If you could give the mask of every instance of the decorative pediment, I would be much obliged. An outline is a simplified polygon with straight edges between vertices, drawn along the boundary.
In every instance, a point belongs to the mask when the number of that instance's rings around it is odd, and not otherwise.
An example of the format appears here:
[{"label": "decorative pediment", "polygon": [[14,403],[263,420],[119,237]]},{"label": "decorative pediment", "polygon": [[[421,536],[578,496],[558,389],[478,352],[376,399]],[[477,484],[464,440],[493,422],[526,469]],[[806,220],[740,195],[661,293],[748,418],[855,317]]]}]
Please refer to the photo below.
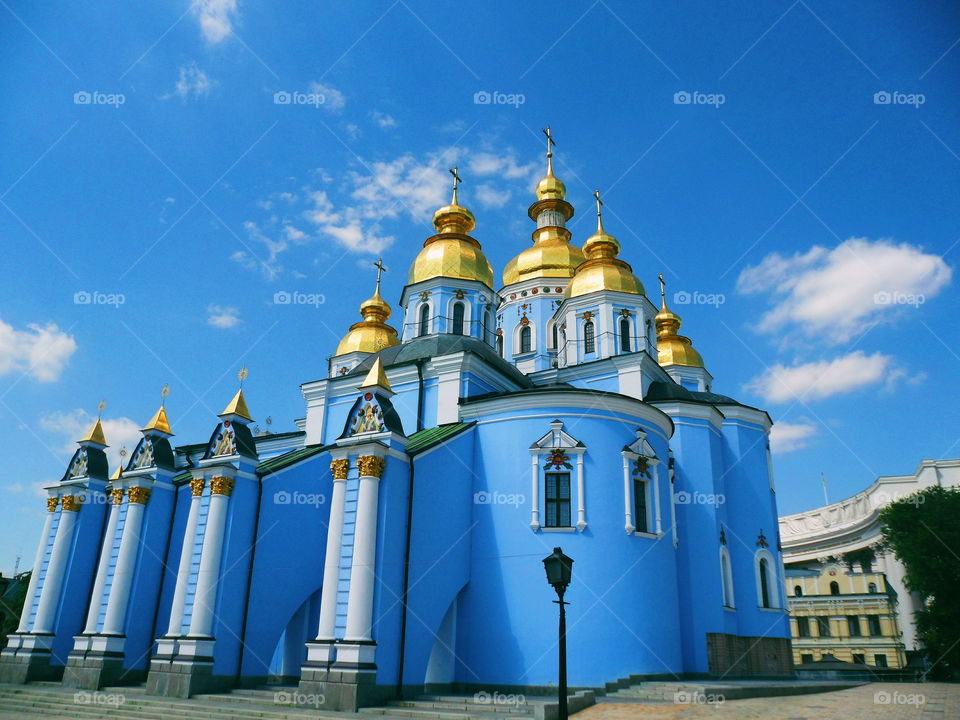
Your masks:
[{"label": "decorative pediment", "polygon": [[582,442],[577,440],[563,430],[563,421],[555,420],[550,423],[550,431],[530,446],[530,450],[539,454],[550,453],[554,460],[554,464],[563,462],[561,458],[569,453],[582,453],[586,449]]},{"label": "decorative pediment", "polygon": [[126,467],[126,471],[142,470],[153,468],[174,469],[175,465],[173,453],[169,443],[166,438],[152,435],[145,435],[137,445]]},{"label": "decorative pediment", "polygon": [[638,428],[636,432],[636,440],[623,448],[622,453],[628,457],[636,459],[646,458],[652,465],[659,461],[657,457],[656,452],[647,439],[646,432]]},{"label": "decorative pediment", "polygon": [[75,453],[68,468],[66,475],[71,479],[86,477],[88,473],[88,458],[86,448],[80,447]]},{"label": "decorative pediment", "polygon": [[255,446],[250,430],[244,424],[225,419],[215,429],[208,444],[204,459],[242,455],[253,458],[257,457]]},{"label": "decorative pediment", "polygon": [[108,468],[105,454],[101,449],[87,445],[82,445],[77,449],[67,467],[66,471],[61,480],[66,481],[90,477],[106,480],[108,473]]},{"label": "decorative pediment", "polygon": [[340,438],[346,438],[371,434],[393,432],[403,435],[403,430],[399,418],[389,398],[379,392],[367,391],[358,397],[348,414],[343,433]]}]

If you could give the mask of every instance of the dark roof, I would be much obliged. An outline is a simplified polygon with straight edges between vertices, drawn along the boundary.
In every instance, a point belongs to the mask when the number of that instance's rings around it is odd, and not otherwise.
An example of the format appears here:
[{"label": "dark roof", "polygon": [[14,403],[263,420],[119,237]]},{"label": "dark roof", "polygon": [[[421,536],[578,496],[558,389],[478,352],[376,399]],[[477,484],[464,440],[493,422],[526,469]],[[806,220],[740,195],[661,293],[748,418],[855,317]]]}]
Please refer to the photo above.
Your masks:
[{"label": "dark roof", "polygon": [[531,387],[532,381],[512,364],[503,359],[491,346],[476,338],[466,336],[447,334],[434,334],[409,341],[381,351],[364,359],[343,377],[365,376],[378,356],[387,368],[460,352],[470,352],[512,379],[524,387]]},{"label": "dark roof", "polygon": [[321,444],[316,444],[292,450],[260,463],[256,469],[258,474],[262,476],[278,471],[296,463],[309,458],[325,450],[328,446]]},{"label": "dark roof", "polygon": [[410,456],[415,455],[437,445],[475,425],[475,421],[463,423],[451,423],[419,431],[410,436],[406,451]]},{"label": "dark roof", "polygon": [[[298,430],[280,433],[271,433],[264,435],[256,435],[252,436],[255,443],[264,442],[274,439],[301,436],[307,434],[303,431]],[[208,443],[196,443],[190,444],[179,445],[175,447],[176,451],[182,454],[190,454],[195,452],[204,451],[207,447]]]},{"label": "dark roof", "polygon": [[691,402],[710,405],[734,405],[763,412],[766,412],[758,408],[744,404],[728,396],[710,392],[690,391],[674,381],[654,381],[649,386],[644,400],[651,403],[667,401],[674,401]]}]

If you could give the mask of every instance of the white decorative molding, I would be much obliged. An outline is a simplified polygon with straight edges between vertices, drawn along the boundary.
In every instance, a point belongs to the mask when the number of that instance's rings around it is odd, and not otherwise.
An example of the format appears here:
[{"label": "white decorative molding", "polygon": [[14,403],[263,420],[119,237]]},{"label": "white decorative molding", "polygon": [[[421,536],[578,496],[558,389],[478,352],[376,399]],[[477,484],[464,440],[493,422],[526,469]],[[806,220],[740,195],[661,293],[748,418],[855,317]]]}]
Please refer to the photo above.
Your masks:
[{"label": "white decorative molding", "polygon": [[[659,484],[660,478],[658,467],[660,462],[654,449],[647,439],[645,431],[639,428],[636,431],[636,440],[621,451],[623,462],[625,517],[625,529],[628,534],[662,536],[662,525]],[[629,463],[641,457],[646,457],[652,470],[650,478],[643,480],[647,499],[648,516],[646,520],[648,529],[646,533],[636,530],[637,524],[633,516],[634,500],[634,485]],[[652,505],[652,514],[649,512]],[[671,503],[673,495],[671,492]]]},{"label": "white decorative molding", "polygon": [[532,510],[531,527],[535,532],[539,529],[548,530],[539,523],[539,488],[542,474],[540,464],[541,458],[558,449],[576,457],[576,523],[574,528],[581,533],[587,526],[583,455],[586,451],[586,447],[563,430],[563,422],[558,419],[550,422],[550,430],[529,447],[532,458],[531,494],[532,498]]}]

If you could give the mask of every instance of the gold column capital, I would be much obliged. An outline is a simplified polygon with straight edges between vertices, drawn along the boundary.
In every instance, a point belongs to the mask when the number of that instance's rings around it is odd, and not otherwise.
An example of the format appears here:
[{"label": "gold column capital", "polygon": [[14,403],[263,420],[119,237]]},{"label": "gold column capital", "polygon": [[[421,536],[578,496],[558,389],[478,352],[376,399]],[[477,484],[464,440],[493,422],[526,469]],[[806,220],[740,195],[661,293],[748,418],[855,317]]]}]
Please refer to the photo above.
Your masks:
[{"label": "gold column capital", "polygon": [[205,485],[205,479],[201,477],[191,479],[189,483],[190,485],[192,496],[197,497],[201,496],[203,492]]},{"label": "gold column capital", "polygon": [[48,497],[46,500],[47,508],[48,512],[55,512],[58,506],[59,502],[59,497]]},{"label": "gold column capital", "polygon": [[219,476],[210,478],[210,485],[212,494],[230,496],[234,487],[234,480],[231,478]]},{"label": "gold column capital", "polygon": [[357,457],[357,466],[361,477],[381,477],[385,464],[385,458],[371,455]]},{"label": "gold column capital", "polygon": [[346,479],[349,468],[349,460],[344,458],[331,460],[330,467],[334,479]]},{"label": "gold column capital", "polygon": [[69,512],[79,512],[82,503],[82,499],[80,496],[66,495],[62,497],[62,510]]},{"label": "gold column capital", "polygon": [[110,491],[110,498],[113,505],[120,505],[125,491],[121,488],[116,488]]},{"label": "gold column capital", "polygon": [[127,491],[128,497],[130,502],[139,504],[146,505],[151,495],[151,491],[149,488],[139,487],[130,487]]}]

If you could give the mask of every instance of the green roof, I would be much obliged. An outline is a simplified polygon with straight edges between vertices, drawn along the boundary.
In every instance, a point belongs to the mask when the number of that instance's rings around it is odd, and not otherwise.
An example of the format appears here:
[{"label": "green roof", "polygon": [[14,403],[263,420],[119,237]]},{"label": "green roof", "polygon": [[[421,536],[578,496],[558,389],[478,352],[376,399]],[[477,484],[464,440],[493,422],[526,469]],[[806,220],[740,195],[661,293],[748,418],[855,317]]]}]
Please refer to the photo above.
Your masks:
[{"label": "green roof", "polygon": [[173,484],[180,484],[189,481],[192,477],[192,473],[188,470],[176,475],[172,479]]},{"label": "green roof", "polygon": [[441,425],[437,427],[422,430],[415,433],[408,438],[409,441],[406,450],[409,455],[414,455],[424,451],[448,439],[473,426],[475,422],[467,423],[453,423]]},{"label": "green roof", "polygon": [[262,476],[278,471],[291,465],[313,456],[325,450],[328,446],[321,444],[316,444],[289,451],[264,461],[257,466],[257,473]]}]

